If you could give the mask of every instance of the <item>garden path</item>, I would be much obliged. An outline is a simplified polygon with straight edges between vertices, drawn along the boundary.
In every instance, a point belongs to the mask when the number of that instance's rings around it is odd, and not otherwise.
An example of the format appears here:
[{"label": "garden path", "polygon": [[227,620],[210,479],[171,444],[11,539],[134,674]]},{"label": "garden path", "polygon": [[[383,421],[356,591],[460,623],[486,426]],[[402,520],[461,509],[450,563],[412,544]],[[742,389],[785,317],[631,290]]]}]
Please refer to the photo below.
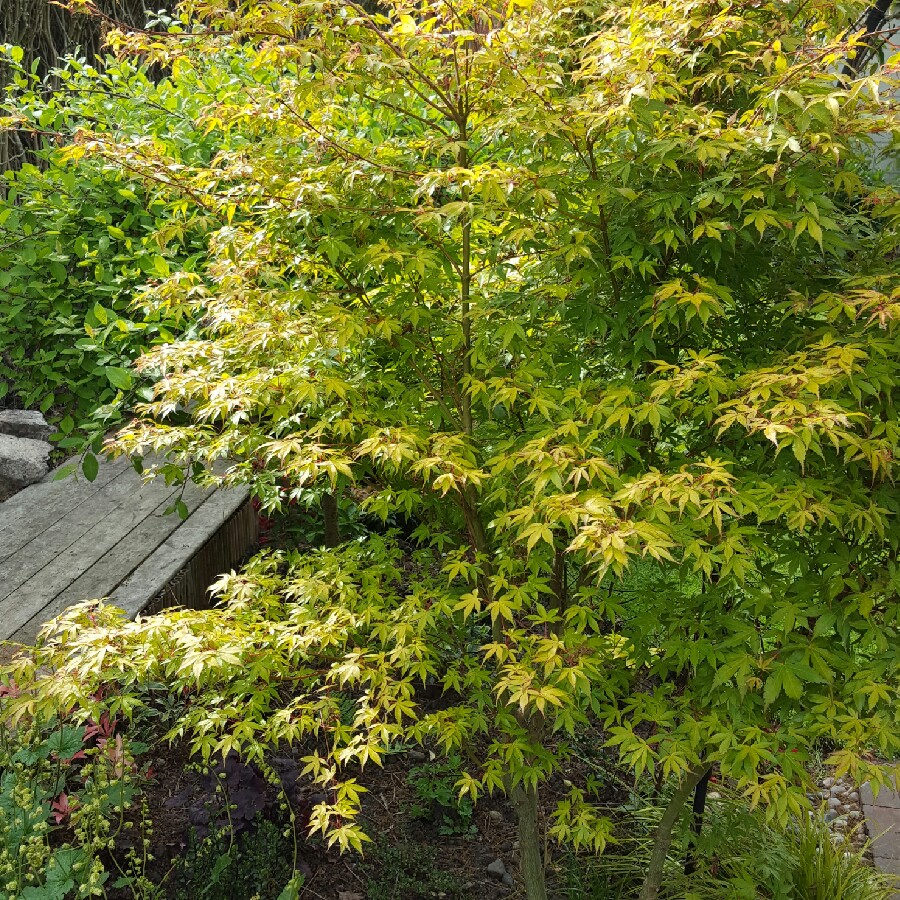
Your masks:
[{"label": "garden path", "polygon": [[[32,643],[41,625],[75,603],[106,596],[132,616],[142,611],[175,604],[195,606],[203,603],[206,590],[218,574],[237,564],[257,541],[257,519],[245,489],[219,490],[167,485],[161,477],[144,483],[127,459],[101,461],[97,477],[90,483],[83,476],[55,479],[55,472],[0,504],[0,639]],[[165,513],[180,496],[188,510],[187,518]]]},{"label": "garden path", "polygon": [[[872,848],[875,866],[880,871],[900,879],[900,793],[883,788],[875,798],[871,786],[867,783],[861,787],[860,796],[869,836],[872,841]],[[898,880],[894,900],[900,900],[900,880]]]}]

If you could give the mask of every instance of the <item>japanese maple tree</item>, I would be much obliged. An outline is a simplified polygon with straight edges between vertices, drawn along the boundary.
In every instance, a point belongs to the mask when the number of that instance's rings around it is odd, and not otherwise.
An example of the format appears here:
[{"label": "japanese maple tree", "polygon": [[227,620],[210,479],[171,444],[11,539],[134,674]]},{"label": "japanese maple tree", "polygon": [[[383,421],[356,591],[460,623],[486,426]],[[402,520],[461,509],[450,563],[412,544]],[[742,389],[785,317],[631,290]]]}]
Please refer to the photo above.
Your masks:
[{"label": "japanese maple tree", "polygon": [[[169,34],[111,34],[113,47],[181,72],[239,53],[260,76],[220,89],[204,115],[209,132],[241,134],[207,166],[170,166],[158,144],[85,134],[72,153],[102,153],[179,195],[172,216],[218,215],[208,279],[178,272],[150,287],[145,300],[161,309],[190,302],[203,313],[203,335],[155,350],[139,364],[159,376],[154,398],[115,443],[121,453],[158,451],[207,480],[250,484],[268,508],[323,494],[363,497],[366,510],[405,527],[310,553],[266,554],[221,580],[221,606],[114,625],[119,656],[104,653],[108,633],[66,622],[36,658],[58,669],[45,693],[70,701],[102,677],[135,684],[151,672],[200,691],[181,729],[204,755],[306,741],[308,772],[334,791],[311,822],[343,846],[361,846],[355,767],[379,760],[392,740],[431,741],[466,758],[461,792],[506,791],[518,812],[524,882],[530,900],[544,898],[540,786],[566,764],[569,734],[598,728],[636,774],[653,772],[672,787],[641,897],[656,897],[673,826],[691,789],[712,764],[776,817],[800,811],[811,748],[824,741],[839,772],[871,777],[871,749],[890,756],[898,748],[898,497],[893,482],[898,444],[898,196],[876,159],[897,132],[896,103],[880,75],[838,74],[856,39],[847,29],[858,6],[828,2],[469,2],[388,0],[375,8],[341,0],[186,0]],[[612,827],[577,786],[549,817],[552,836],[602,851]],[[446,695],[437,709],[423,702],[422,683],[438,684]],[[352,724],[337,713],[347,694],[356,702]]]}]

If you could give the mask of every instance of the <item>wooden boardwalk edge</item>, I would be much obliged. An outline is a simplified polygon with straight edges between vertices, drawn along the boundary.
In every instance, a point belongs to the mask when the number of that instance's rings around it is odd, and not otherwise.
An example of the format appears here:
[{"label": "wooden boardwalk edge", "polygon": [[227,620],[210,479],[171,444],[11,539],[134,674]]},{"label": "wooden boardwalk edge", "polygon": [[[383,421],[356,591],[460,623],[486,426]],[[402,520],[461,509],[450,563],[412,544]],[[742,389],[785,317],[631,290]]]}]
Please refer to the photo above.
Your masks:
[{"label": "wooden boardwalk edge", "polygon": [[[123,609],[131,617],[175,605],[198,608],[209,604],[208,588],[222,574],[238,566],[258,543],[258,519],[247,488],[212,489],[189,483],[181,488],[158,479],[143,481],[126,459],[102,460],[97,478],[91,483],[79,475],[59,480],[56,471],[0,504],[0,639],[32,644],[43,625],[74,604],[101,598]],[[188,515],[183,521],[176,514],[164,514],[180,496]]]},{"label": "wooden boardwalk edge", "polygon": [[[245,488],[215,492],[110,595],[110,602],[122,609],[132,618],[149,609],[155,611],[171,605],[199,606],[197,578],[189,579],[182,578],[182,590],[177,590],[174,583],[179,575],[188,569],[207,570],[206,557],[219,557],[228,569],[237,564],[258,536],[258,520],[249,501],[249,491]],[[220,534],[237,515],[242,526],[241,535],[246,539],[242,549],[229,540],[231,534]],[[221,542],[228,542],[233,552],[227,562],[218,550]],[[205,595],[210,583],[220,572],[213,572],[211,580],[200,588],[201,596]],[[164,594],[167,602],[160,600]]]}]

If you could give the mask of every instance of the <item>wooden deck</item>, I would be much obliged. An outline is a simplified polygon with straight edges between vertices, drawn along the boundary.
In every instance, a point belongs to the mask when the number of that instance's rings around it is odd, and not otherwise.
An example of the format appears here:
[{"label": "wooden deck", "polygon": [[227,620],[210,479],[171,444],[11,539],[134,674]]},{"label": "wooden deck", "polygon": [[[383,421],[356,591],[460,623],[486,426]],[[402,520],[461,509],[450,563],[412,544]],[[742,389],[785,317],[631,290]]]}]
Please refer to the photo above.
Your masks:
[{"label": "wooden deck", "polygon": [[256,541],[256,519],[245,490],[211,490],[188,484],[182,496],[190,515],[183,521],[175,514],[163,514],[181,494],[182,487],[165,485],[163,478],[144,483],[126,459],[102,462],[95,482],[88,482],[83,476],[54,480],[54,472],[0,504],[0,639],[32,643],[41,625],[74,603],[106,597],[133,616],[142,611],[180,603],[195,607],[216,575],[236,565]]}]

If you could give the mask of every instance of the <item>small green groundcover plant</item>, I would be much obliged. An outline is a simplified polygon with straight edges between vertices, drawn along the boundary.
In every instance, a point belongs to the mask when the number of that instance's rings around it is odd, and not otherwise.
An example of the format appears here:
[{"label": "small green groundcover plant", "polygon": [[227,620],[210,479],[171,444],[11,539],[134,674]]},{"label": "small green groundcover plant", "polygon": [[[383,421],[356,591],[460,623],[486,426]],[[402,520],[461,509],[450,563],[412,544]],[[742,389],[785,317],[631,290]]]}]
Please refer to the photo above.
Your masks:
[{"label": "small green groundcover plant", "polygon": [[453,755],[446,760],[438,760],[411,768],[406,781],[412,789],[414,798],[407,811],[414,819],[432,821],[441,835],[468,835],[478,832],[473,820],[474,804],[469,796],[459,796],[457,785],[462,769],[462,759],[457,755]]},{"label": "small green groundcover plant", "polygon": [[491,792],[509,796],[518,820],[523,888],[529,900],[547,897],[543,850],[553,842],[599,854],[614,836],[614,822],[578,783],[541,816],[547,783],[569,767],[573,734],[592,732],[634,773],[667,791],[638,896],[655,900],[683,806],[711,764],[775,822],[804,814],[808,759],[825,742],[838,774],[886,781],[871,755],[898,753],[900,503],[896,489],[900,199],[876,157],[894,153],[898,123],[892,69],[872,76],[844,64],[861,46],[852,24],[864,5],[817,0],[614,2],[388,0],[373,9],[348,0],[247,0],[239,5],[185,0],[164,32],[110,32],[112,49],[188,79],[215,60],[260,74],[253,84],[226,77],[197,116],[203,129],[244,137],[206,160],[186,162],[157,141],[87,130],[65,157],[119,160],[148,191],[178,192],[182,211],[214,218],[204,275],[176,270],[149,283],[143,299],[158,310],[188,305],[201,325],[196,334],[148,353],[137,366],[157,387],[115,444],[118,453],[169,455],[159,474],[250,486],[267,510],[317,495],[338,506],[342,494],[398,528],[302,553],[265,553],[217,583],[219,606],[129,622],[109,609],[70,612],[13,672],[25,691],[14,710],[82,707],[101,685],[113,685],[124,715],[140,707],[139,681],[159,681],[194,698],[175,728],[199,756],[262,759],[273,746],[303,747],[305,772],[323,791],[309,827],[343,849],[362,849],[361,781],[392,744],[418,742],[464,759],[456,791],[476,802]]},{"label": "small green groundcover plant", "polygon": [[467,893],[459,876],[445,871],[435,856],[435,849],[411,842],[392,844],[377,842],[372,847],[364,864],[366,875],[365,900],[432,900],[437,897],[449,900],[465,900]]}]

